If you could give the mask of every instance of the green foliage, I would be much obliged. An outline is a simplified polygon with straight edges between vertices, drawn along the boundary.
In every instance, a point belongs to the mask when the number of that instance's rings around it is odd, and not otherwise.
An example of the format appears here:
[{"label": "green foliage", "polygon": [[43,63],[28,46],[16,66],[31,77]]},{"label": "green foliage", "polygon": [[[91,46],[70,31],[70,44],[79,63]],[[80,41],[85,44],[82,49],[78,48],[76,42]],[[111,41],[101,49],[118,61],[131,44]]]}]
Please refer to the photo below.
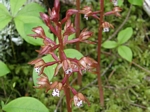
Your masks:
[{"label": "green foliage", "polygon": [[27,0],[10,0],[11,12],[11,13],[14,18],[21,7],[26,1]]},{"label": "green foliage", "polygon": [[2,4],[0,4],[0,22],[1,20],[0,25],[0,30],[4,28],[11,20],[11,16],[8,11],[6,7]]},{"label": "green foliage", "polygon": [[132,52],[130,48],[124,45],[122,44],[124,44],[132,37],[133,33],[133,29],[131,27],[127,27],[126,29],[120,31],[117,37],[117,42],[108,40],[103,43],[102,46],[103,47],[109,49],[115,48],[118,47],[117,50],[119,55],[123,58],[130,62],[132,61],[132,56],[133,58],[132,53]]},{"label": "green foliage", "polygon": [[128,0],[131,4],[139,6],[142,6],[143,4],[143,0]]},{"label": "green foliage", "polygon": [[72,58],[81,59],[79,58],[83,57],[83,53],[82,55],[78,50],[74,49],[65,49],[64,51],[67,56],[67,57]]},{"label": "green foliage", "polygon": [[8,103],[7,105],[3,106],[3,110],[9,112],[49,112],[47,108],[38,100],[34,98],[30,97],[20,97],[22,98],[18,98]]},{"label": "green foliage", "polygon": [[130,62],[132,61],[132,56],[133,58],[132,53],[132,52],[130,48],[126,46],[121,45],[123,46],[119,46],[117,50],[118,50],[119,55],[125,59]]},{"label": "green foliage", "polygon": [[0,76],[3,76],[9,73],[10,71],[6,64],[1,61],[0,62]]},{"label": "green foliage", "polygon": [[[35,27],[37,24],[42,26],[43,25],[44,25],[42,21],[39,17],[39,12],[43,12],[46,10],[38,4],[36,3],[32,3],[28,4],[23,7],[23,6],[26,1],[27,0],[10,0],[11,12],[10,14],[3,4],[0,4],[0,7],[1,11],[0,16],[2,16],[2,18],[0,18],[1,21],[4,21],[0,23],[0,30],[2,30],[6,25],[10,23],[10,21],[13,21],[13,25],[14,23],[18,32],[24,40],[25,40],[29,43],[35,45],[42,45],[41,41],[38,40],[40,39],[34,40],[36,39],[31,39],[32,37],[27,36],[26,31],[27,29],[31,31],[33,27]],[[31,26],[32,23],[32,28]],[[52,36],[51,38],[53,38]]]},{"label": "green foliage", "polygon": [[118,44],[123,44],[129,40],[132,36],[133,32],[133,29],[130,27],[129,27],[125,29],[120,31],[118,34],[117,40],[118,42]]},{"label": "green foliage", "polygon": [[109,41],[105,41],[102,45],[104,48],[113,49],[111,48],[116,48],[118,44],[116,43],[118,42],[107,40]]}]

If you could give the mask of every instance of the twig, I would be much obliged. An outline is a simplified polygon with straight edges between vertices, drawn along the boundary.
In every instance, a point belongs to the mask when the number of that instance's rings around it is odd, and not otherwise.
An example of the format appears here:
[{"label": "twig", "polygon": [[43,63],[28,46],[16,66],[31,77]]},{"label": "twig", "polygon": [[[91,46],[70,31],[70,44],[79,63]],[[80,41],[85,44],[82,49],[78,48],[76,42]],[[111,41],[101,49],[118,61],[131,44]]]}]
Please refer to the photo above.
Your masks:
[{"label": "twig", "polygon": [[107,40],[111,40],[114,36],[115,37],[125,24],[129,18],[130,12],[131,14],[132,5],[130,5],[130,7],[126,17],[122,23],[116,30]]},{"label": "twig", "polygon": [[130,103],[132,105],[143,109],[147,109],[147,107],[143,106],[138,104]]},{"label": "twig", "polygon": [[150,71],[144,68],[133,61],[131,63],[133,64],[137,67],[150,74]]}]

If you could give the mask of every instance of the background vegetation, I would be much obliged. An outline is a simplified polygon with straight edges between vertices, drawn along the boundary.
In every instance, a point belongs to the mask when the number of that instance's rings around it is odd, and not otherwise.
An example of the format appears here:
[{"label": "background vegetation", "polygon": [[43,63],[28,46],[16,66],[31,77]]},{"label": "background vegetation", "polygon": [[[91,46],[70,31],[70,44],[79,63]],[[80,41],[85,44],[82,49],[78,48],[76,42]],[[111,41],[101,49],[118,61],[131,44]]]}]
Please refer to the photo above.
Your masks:
[{"label": "background vegetation", "polygon": [[[77,111],[84,112],[150,112],[150,105],[149,107],[150,99],[150,38],[150,22],[149,24],[150,18],[143,9],[142,6],[135,5],[131,5],[128,1],[124,1],[121,7],[123,10],[121,13],[122,16],[119,19],[113,16],[109,16],[105,19],[113,24],[115,28],[108,33],[103,34],[103,43],[107,40],[112,40],[116,41],[117,37],[119,31],[128,27],[132,27],[133,31],[132,37],[124,44],[131,48],[133,55],[133,59],[131,63],[130,63],[118,55],[116,49],[110,49],[102,48],[101,67],[104,91],[105,104],[104,108],[99,105],[99,94],[97,84],[96,75],[89,73],[84,74],[82,80],[82,87],[79,87],[74,81],[73,85],[87,97],[91,103],[91,105],[89,108],[86,104],[81,108],[77,108],[73,106],[73,112]],[[9,69],[6,70],[6,73],[0,73],[3,74],[9,73],[8,74],[0,77],[0,95],[1,107],[13,100],[20,97],[24,96],[28,96],[36,98],[42,102],[49,110],[51,112],[55,110],[59,112],[63,112],[67,111],[66,108],[65,100],[63,96],[59,98],[55,98],[51,96],[51,93],[45,93],[44,90],[38,90],[33,88],[34,85],[32,75],[33,67],[27,64],[31,60],[37,57],[36,49],[39,49],[39,46],[34,46],[40,44],[40,43],[29,44],[28,40],[24,41],[19,46],[12,41],[13,36],[16,38],[22,37],[26,38],[21,30],[17,30],[18,26],[14,27],[17,23],[13,18],[11,22],[5,27],[5,33],[3,28],[1,31],[0,44],[0,56],[1,62],[5,63]],[[82,29],[88,26],[89,29],[94,32],[93,41],[96,41],[97,36],[98,32],[97,31],[98,25],[97,21],[91,18],[87,21],[81,17],[81,29]],[[94,45],[84,44],[80,44],[80,49],[83,54],[90,56],[96,59],[97,55],[95,51],[97,47]],[[96,0],[83,0],[81,6],[82,7],[86,5],[91,5],[94,10],[99,10],[99,5]],[[61,14],[62,18],[68,8],[75,8],[75,6],[71,4],[67,4],[61,3]],[[105,11],[111,10],[111,5],[110,0],[106,0]],[[42,24],[39,19],[39,23],[30,23],[26,22],[30,27],[29,34],[33,25]],[[11,25],[11,33],[9,34],[7,30]],[[47,11],[43,9],[39,9],[39,11],[43,11]],[[74,47],[75,49],[75,45],[72,45],[68,48]],[[53,80],[62,77],[54,77]],[[46,6],[44,3],[42,7]],[[39,16],[36,14],[35,18]],[[3,68],[0,70],[3,71]]]}]

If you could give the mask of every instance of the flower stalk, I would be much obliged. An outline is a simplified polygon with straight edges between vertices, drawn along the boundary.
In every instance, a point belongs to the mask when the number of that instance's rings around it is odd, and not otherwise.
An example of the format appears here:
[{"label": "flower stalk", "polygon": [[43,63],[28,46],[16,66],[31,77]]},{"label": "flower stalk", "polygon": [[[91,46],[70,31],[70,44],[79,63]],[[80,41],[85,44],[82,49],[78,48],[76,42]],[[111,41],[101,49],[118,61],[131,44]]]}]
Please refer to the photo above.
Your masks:
[{"label": "flower stalk", "polygon": [[[76,34],[76,38],[78,38],[80,34],[80,13],[77,13],[76,16],[75,20]],[[82,76],[79,74],[78,73],[78,77],[77,81],[80,86],[82,82]],[[79,12],[80,8],[80,0],[76,0],[76,8]],[[80,45],[78,41],[76,44],[76,48],[79,52],[80,50]]]},{"label": "flower stalk", "polygon": [[100,0],[100,16],[99,25],[99,29],[98,33],[99,31],[98,36],[98,57],[97,58],[99,67],[98,65],[97,69],[97,73],[98,71],[97,76],[99,89],[100,97],[100,102],[101,106],[104,106],[104,101],[103,88],[101,78],[101,70],[100,72],[101,68],[100,69],[101,65],[101,52],[102,38],[102,32],[103,28],[102,27],[104,16],[104,0]]}]

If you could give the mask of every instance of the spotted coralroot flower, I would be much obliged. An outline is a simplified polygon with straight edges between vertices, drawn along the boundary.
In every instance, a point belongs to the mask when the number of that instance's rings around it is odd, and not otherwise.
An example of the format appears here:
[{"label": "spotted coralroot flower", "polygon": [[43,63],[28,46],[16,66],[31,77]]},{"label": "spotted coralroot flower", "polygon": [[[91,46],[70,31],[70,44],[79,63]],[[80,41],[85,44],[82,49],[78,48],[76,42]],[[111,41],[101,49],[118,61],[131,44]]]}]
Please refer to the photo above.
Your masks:
[{"label": "spotted coralroot flower", "polygon": [[93,59],[89,57],[84,57],[80,59],[79,62],[81,65],[83,69],[83,70],[87,71],[87,70],[91,72],[96,73],[96,69],[98,65],[98,63]]},{"label": "spotted coralroot flower", "polygon": [[43,75],[44,76],[39,76],[41,77],[37,79],[37,86],[34,86],[34,88],[40,89],[44,89],[42,88],[46,89],[46,92],[51,89],[51,85],[49,81],[47,76]]},{"label": "spotted coralroot flower", "polygon": [[102,24],[103,32],[109,32],[110,27],[111,28],[114,28],[114,26],[108,22],[103,22]]},{"label": "spotted coralroot flower", "polygon": [[121,17],[120,12],[123,10],[119,7],[117,6],[113,8],[114,13],[117,17]]},{"label": "spotted coralroot flower", "polygon": [[80,107],[82,106],[85,101],[89,106],[90,104],[90,103],[86,97],[81,93],[79,93],[73,88],[71,88],[71,90],[74,95],[72,99],[70,101],[70,107],[73,100],[75,106]]},{"label": "spotted coralroot flower", "polygon": [[103,15],[105,16],[110,15],[114,15],[118,17],[121,17],[120,13],[122,10],[120,7],[116,6],[115,6],[112,11],[107,12]]},{"label": "spotted coralroot flower", "polygon": [[73,71],[71,64],[71,61],[68,59],[65,60],[61,62],[63,63],[59,63],[55,69],[55,71],[54,75],[57,75],[59,71],[60,68],[62,67],[65,73],[65,74],[70,75]]},{"label": "spotted coralroot flower", "polygon": [[31,36],[35,38],[38,38],[36,37],[45,39],[46,37],[44,30],[41,26],[39,26],[32,29],[32,31],[36,33],[35,34],[31,34],[28,36]]},{"label": "spotted coralroot flower", "polygon": [[100,13],[98,12],[100,11],[95,11],[93,12],[91,7],[90,6],[85,6],[81,11],[80,9],[79,13],[84,14],[84,18],[87,20],[89,19],[87,18],[91,16],[97,19],[99,19],[99,18],[96,14]]},{"label": "spotted coralroot flower", "polygon": [[34,68],[35,72],[39,74],[42,67],[45,63],[43,59],[39,58],[39,59],[34,60],[28,63],[29,64],[34,65]]},{"label": "spotted coralroot flower", "polygon": [[51,89],[53,89],[52,96],[56,96],[59,97],[60,95],[60,90],[64,89],[63,88],[63,84],[60,82],[56,82],[58,81],[51,83]]},{"label": "spotted coralroot flower", "polygon": [[73,22],[72,24],[70,19],[68,19],[64,27],[64,31],[63,36],[68,36],[74,33],[75,33],[75,28],[73,26]]}]

